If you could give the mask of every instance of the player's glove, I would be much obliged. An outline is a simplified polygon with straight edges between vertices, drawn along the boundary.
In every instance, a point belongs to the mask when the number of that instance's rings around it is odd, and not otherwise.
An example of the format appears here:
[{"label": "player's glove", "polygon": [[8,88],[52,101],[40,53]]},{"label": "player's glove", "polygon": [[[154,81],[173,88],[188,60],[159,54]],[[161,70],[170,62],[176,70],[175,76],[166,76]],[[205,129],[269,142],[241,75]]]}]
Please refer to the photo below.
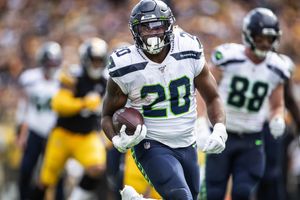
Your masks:
[{"label": "player's glove", "polygon": [[202,150],[204,147],[209,136],[210,136],[211,132],[208,125],[207,120],[205,117],[198,117],[195,124],[195,135],[197,146],[198,148]]},{"label": "player's glove", "polygon": [[276,139],[284,134],[285,128],[285,122],[283,118],[284,117],[278,116],[274,116],[276,117],[273,117],[269,123],[269,125],[270,131],[274,138]]},{"label": "player's glove", "polygon": [[146,137],[147,129],[145,125],[138,125],[133,135],[127,135],[125,131],[126,129],[126,125],[122,125],[121,130],[120,128],[120,133],[112,138],[112,142],[114,146],[119,152],[124,153],[129,149],[139,143]]},{"label": "player's glove", "polygon": [[206,153],[211,153],[218,154],[222,152],[225,148],[225,143],[227,139],[228,135],[227,134],[225,125],[221,123],[218,123],[214,125],[212,134],[209,136],[202,150]]},{"label": "player's glove", "polygon": [[99,94],[94,92],[88,94],[83,98],[83,102],[84,108],[90,111],[95,112],[99,110],[101,103],[101,98]]}]

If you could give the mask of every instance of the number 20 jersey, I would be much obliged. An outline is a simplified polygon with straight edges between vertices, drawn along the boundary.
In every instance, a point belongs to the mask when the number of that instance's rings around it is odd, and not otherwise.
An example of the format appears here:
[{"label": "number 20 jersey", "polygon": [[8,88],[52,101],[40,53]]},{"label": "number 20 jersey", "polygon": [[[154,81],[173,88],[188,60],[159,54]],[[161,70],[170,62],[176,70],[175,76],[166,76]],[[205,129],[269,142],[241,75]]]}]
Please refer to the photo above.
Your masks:
[{"label": "number 20 jersey", "polygon": [[171,48],[167,56],[163,62],[158,64],[148,59],[139,48],[138,50],[134,45],[127,48],[119,49],[114,52],[110,57],[109,70],[110,77],[119,85],[124,94],[128,95],[130,106],[138,110],[143,114],[147,131],[148,129],[146,138],[155,140],[173,148],[190,146],[194,141],[194,125],[197,114],[196,115],[195,89],[193,80],[195,76],[199,75],[205,63],[202,46],[196,37],[192,36],[185,32],[174,29],[174,40],[171,44]]},{"label": "number 20 jersey", "polygon": [[268,99],[274,89],[280,84],[290,77],[290,72],[287,66],[286,60],[280,55],[274,52],[269,52],[264,61],[258,64],[254,64],[245,54],[245,48],[243,45],[230,43],[222,45],[216,48],[212,55],[212,63],[223,71],[222,77],[219,83],[219,92],[225,106],[226,112],[226,124],[227,130],[239,133],[252,133],[261,131],[268,111]]}]

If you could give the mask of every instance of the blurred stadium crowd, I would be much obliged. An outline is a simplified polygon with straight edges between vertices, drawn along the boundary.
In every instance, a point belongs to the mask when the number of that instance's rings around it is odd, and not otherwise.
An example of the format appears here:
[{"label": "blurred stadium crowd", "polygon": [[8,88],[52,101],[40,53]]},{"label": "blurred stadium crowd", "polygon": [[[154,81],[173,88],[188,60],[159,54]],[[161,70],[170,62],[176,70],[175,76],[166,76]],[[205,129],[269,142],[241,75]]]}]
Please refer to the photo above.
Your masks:
[{"label": "blurred stadium crowd", "polygon": [[[17,102],[20,94],[17,82],[20,73],[26,69],[36,67],[36,51],[43,42],[51,40],[61,44],[64,56],[63,65],[69,65],[79,62],[78,47],[85,39],[95,36],[103,38],[109,45],[110,50],[114,49],[121,42],[133,43],[131,34],[128,28],[128,21],[131,9],[139,0],[16,0],[0,0],[0,130],[0,160],[1,164],[0,185],[7,188],[9,180],[15,180],[17,175],[19,159],[21,153],[14,144],[16,119],[15,114]],[[249,10],[258,6],[270,8],[277,14],[283,34],[281,39],[279,51],[291,57],[297,66],[293,77],[295,84],[295,95],[300,103],[300,27],[300,1],[290,0],[254,0],[250,1],[242,0],[168,0],[167,2],[173,10],[177,21],[183,29],[199,37],[203,44],[206,55],[210,54],[213,48],[224,42],[241,42],[241,31],[242,19]],[[289,173],[293,173],[289,180],[290,188],[295,188],[297,182],[296,175],[300,176],[300,164],[291,162],[288,166]],[[299,155],[298,150],[295,146],[290,156]],[[7,189],[1,189],[2,192]]]}]

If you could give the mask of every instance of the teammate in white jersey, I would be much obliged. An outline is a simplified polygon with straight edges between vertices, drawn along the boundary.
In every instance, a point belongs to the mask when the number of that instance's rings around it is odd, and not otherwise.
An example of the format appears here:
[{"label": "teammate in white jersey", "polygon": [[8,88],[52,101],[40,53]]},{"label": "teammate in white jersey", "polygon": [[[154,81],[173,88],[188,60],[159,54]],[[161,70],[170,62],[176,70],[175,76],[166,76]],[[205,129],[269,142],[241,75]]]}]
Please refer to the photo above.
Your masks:
[{"label": "teammate in white jersey", "polygon": [[212,71],[219,85],[219,92],[225,106],[227,119],[226,124],[228,135],[227,148],[219,155],[207,154],[205,179],[207,200],[217,200],[224,199],[228,179],[231,174],[233,182],[232,191],[232,200],[250,199],[251,194],[262,177],[264,170],[265,162],[265,158],[262,139],[263,135],[262,131],[265,120],[267,102],[270,107],[270,112],[268,118],[271,133],[276,139],[284,133],[285,126],[284,119],[284,111],[283,82],[289,78],[290,74],[285,62],[277,53],[273,51],[277,44],[281,33],[279,26],[278,20],[271,10],[264,8],[256,8],[248,13],[243,22],[243,35],[244,45],[236,44],[225,44],[217,47],[212,55]]},{"label": "teammate in white jersey", "polygon": [[[203,97],[207,105],[209,118],[214,127],[212,135],[208,139],[204,150],[211,153],[219,153],[224,150],[227,137],[225,126],[225,116],[221,101],[217,92],[217,85],[205,62],[203,47],[197,38],[173,26],[175,19],[170,9],[164,2],[156,0],[142,0],[132,10],[129,24],[136,45],[117,50],[110,56],[109,72],[110,76],[103,105],[102,127],[108,137],[119,151],[124,152],[130,147],[140,169],[144,175],[153,185],[159,194],[165,199],[192,200],[197,198],[199,191],[199,168],[197,162],[197,154],[194,135],[194,125],[197,117],[195,92],[196,88]],[[115,111],[125,105],[130,98],[130,106],[140,111],[144,117],[146,124],[138,126],[134,134],[130,137],[123,132],[127,129],[125,125],[121,128],[120,133],[115,132],[112,125],[112,116]],[[121,194],[123,199],[129,199],[134,198],[143,199],[126,187]]]},{"label": "teammate in white jersey", "polygon": [[53,41],[44,43],[38,52],[37,58],[39,67],[32,69],[28,69],[21,74],[19,81],[23,91],[24,91],[24,99],[20,100],[21,102],[25,102],[25,104],[22,103],[24,109],[19,109],[18,115],[22,116],[20,121],[21,125],[17,140],[18,143],[24,151],[20,169],[19,187],[20,191],[20,200],[27,199],[30,192],[30,187],[33,171],[37,163],[39,157],[44,150],[45,145],[48,134],[53,127],[56,121],[56,114],[51,109],[50,103],[51,99],[56,93],[59,87],[59,83],[54,76],[62,61],[62,52],[59,44]]},{"label": "teammate in white jersey", "polygon": [[[299,133],[300,127],[300,107],[297,103],[293,90],[293,81],[291,77],[284,84],[284,90],[285,106],[293,120],[293,124],[289,124],[288,128],[286,129],[285,134],[277,139],[274,138],[270,132],[269,127],[265,123],[264,130],[264,146],[266,157],[266,165],[264,175],[257,189],[257,200],[283,200],[287,199],[287,185],[288,161],[288,147],[292,141],[295,136]],[[281,58],[286,61],[285,65],[289,71],[290,70],[292,75],[295,68],[293,61],[287,55],[280,54]],[[292,125],[295,125],[295,129],[291,128]]]}]

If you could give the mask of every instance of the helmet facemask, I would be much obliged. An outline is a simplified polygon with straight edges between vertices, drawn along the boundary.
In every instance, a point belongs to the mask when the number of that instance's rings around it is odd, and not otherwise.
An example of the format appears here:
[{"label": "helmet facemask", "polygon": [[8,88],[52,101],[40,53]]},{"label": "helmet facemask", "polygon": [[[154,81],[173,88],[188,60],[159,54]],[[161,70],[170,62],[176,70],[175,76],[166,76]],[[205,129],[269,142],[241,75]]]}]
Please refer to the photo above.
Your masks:
[{"label": "helmet facemask", "polygon": [[60,66],[62,62],[62,51],[60,46],[58,43],[50,41],[43,44],[43,45],[39,50],[37,56],[37,60],[43,71],[46,76],[52,79]]},{"label": "helmet facemask", "polygon": [[101,78],[102,75],[105,68],[105,65],[107,53],[107,45],[105,41],[98,38],[92,38],[92,39],[85,42],[80,46],[79,51],[81,63],[82,65],[85,69],[88,76],[92,79],[97,79]]},{"label": "helmet facemask", "polygon": [[[245,18],[243,24],[243,33],[242,35],[243,39],[243,43],[253,51],[256,56],[263,59],[271,51],[275,51],[279,44],[281,33],[278,20],[274,13],[270,10],[265,8],[256,8],[249,12]],[[264,36],[269,42],[268,48],[262,48],[258,38],[263,38]]]},{"label": "helmet facemask", "polygon": [[150,54],[158,54],[163,48],[169,44],[170,44],[170,29],[173,28],[169,25],[168,25],[167,21],[155,21],[151,22],[147,22],[136,25],[137,36],[137,40],[140,44],[142,49]]},{"label": "helmet facemask", "polygon": [[[281,33],[279,32],[280,33],[273,32],[275,31],[271,29],[270,32],[266,31],[264,32],[265,29],[263,29],[262,33],[258,34],[252,34],[248,32],[243,32],[243,38],[244,44],[249,47],[258,58],[265,58],[269,51],[275,51],[279,44],[280,37]],[[260,47],[260,43],[257,38],[261,38],[263,37],[268,38],[269,42],[269,48],[265,49],[264,49]]]},{"label": "helmet facemask", "polygon": [[105,62],[103,58],[101,57],[91,57],[89,61],[88,60],[89,64],[86,69],[88,76],[93,79],[99,79],[102,75],[104,70]]},{"label": "helmet facemask", "polygon": [[143,0],[133,8],[130,19],[129,26],[131,32],[133,36],[137,48],[142,49],[146,52],[150,54],[157,54],[161,52],[164,47],[170,44],[173,39],[173,26],[175,19],[173,15],[171,10],[164,2],[155,0]]}]

